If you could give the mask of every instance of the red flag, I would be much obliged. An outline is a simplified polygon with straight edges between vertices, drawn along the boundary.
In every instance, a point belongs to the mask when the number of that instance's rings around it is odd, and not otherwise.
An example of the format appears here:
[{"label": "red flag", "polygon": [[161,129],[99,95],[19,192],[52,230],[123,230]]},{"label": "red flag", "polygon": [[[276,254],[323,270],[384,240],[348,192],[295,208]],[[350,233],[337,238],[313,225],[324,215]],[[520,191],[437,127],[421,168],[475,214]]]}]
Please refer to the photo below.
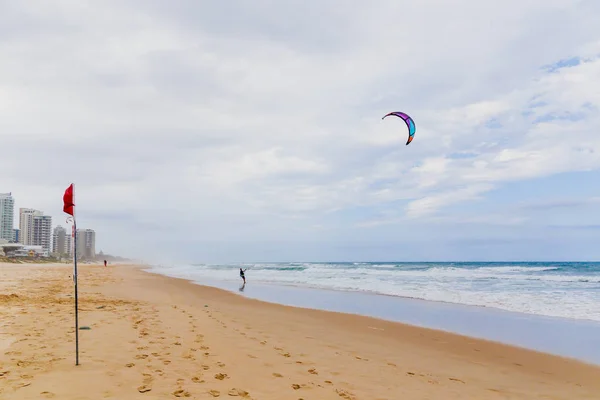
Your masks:
[{"label": "red flag", "polygon": [[63,211],[68,214],[69,214],[74,217],[74,208],[75,204],[73,202],[73,184],[71,184],[65,191],[63,198],[64,205],[63,207]]}]

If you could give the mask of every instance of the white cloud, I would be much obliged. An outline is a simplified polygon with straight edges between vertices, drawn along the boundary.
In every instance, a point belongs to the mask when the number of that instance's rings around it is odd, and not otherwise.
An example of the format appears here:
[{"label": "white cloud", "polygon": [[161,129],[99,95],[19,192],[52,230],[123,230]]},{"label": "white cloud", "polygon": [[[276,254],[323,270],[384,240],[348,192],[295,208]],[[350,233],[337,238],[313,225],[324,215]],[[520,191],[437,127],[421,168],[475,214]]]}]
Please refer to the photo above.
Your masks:
[{"label": "white cloud", "polygon": [[[129,246],[145,252],[164,235],[192,240],[238,240],[276,237],[291,241],[355,226],[355,219],[332,216],[370,207],[378,217],[367,216],[363,224],[431,218],[448,206],[483,200],[490,190],[510,181],[533,179],[563,172],[599,170],[600,86],[598,2],[542,1],[479,2],[463,0],[451,3],[431,0],[417,3],[390,1],[339,3],[241,1],[225,5],[183,0],[168,4],[158,1],[112,1],[89,3],[64,0],[32,6],[24,2],[0,5],[0,144],[5,151],[0,159],[0,191],[14,191],[19,206],[39,207],[61,220],[61,192],[72,180],[77,183],[81,222],[98,229],[100,244],[126,254]],[[405,110],[415,117],[418,135],[410,146],[405,146],[406,130],[400,120],[380,118],[390,110]],[[580,65],[547,72],[541,67],[579,55]]]},{"label": "white cloud", "polygon": [[427,196],[409,203],[406,210],[409,217],[418,217],[430,214],[442,207],[454,204],[460,202],[473,200],[482,198],[481,194],[492,189],[494,186],[487,184],[475,185]]}]

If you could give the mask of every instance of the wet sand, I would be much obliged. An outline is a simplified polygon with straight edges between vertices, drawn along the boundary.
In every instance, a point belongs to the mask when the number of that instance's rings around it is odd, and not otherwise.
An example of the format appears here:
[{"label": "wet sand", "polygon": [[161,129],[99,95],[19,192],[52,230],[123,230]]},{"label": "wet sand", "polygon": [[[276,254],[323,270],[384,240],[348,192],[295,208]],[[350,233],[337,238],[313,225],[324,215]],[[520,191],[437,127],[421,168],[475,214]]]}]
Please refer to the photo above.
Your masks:
[{"label": "wet sand", "polygon": [[80,366],[75,366],[73,285],[71,266],[0,265],[0,399],[162,399],[182,397],[204,399],[218,397],[276,400],[321,399],[542,399],[600,399],[600,368],[564,358],[438,331],[354,315],[296,308],[245,298],[219,289],[195,285],[186,281],[149,274],[131,266],[81,266],[79,274],[80,325],[91,329],[80,331]]}]

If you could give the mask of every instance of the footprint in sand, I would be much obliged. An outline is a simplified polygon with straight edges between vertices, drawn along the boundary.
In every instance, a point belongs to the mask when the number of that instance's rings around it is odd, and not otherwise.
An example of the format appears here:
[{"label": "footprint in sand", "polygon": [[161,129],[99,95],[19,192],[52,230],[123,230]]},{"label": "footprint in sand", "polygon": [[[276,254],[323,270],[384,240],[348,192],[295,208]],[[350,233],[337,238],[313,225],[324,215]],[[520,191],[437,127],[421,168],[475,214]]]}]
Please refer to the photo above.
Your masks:
[{"label": "footprint in sand", "polygon": [[220,396],[220,392],[217,390],[210,390],[208,393],[214,397],[218,397]]},{"label": "footprint in sand", "polygon": [[143,393],[144,393],[148,392],[152,390],[151,387],[150,387],[146,385],[142,385],[137,388],[138,392]]},{"label": "footprint in sand", "polygon": [[46,391],[40,393],[41,395],[47,398],[54,398],[56,394]]},{"label": "footprint in sand", "polygon": [[292,384],[291,386],[294,390],[298,390],[302,388],[306,388],[307,386],[304,384]]},{"label": "footprint in sand", "polygon": [[135,358],[138,359],[145,359],[149,356],[146,354],[142,354],[140,355],[136,355]]},{"label": "footprint in sand", "polygon": [[227,374],[221,373],[215,374],[215,379],[219,380],[223,380],[227,378],[228,378]]},{"label": "footprint in sand", "polygon": [[356,399],[354,395],[349,392],[340,389],[336,389],[336,393],[341,397],[347,400],[354,400]]},{"label": "footprint in sand", "polygon": [[283,376],[282,374],[278,373],[273,373],[272,375],[277,378],[282,378]]},{"label": "footprint in sand", "polygon": [[222,368],[225,367],[225,364],[221,362],[217,362],[217,366]]},{"label": "footprint in sand", "polygon": [[196,376],[192,378],[191,381],[195,383],[203,383],[206,381],[204,380],[199,377]]},{"label": "footprint in sand", "polygon": [[191,395],[189,392],[182,389],[181,389],[174,391],[173,394],[176,397],[191,397]]},{"label": "footprint in sand", "polygon": [[317,373],[316,369],[313,368],[308,370],[309,373],[314,375],[318,375],[318,371]]},{"label": "footprint in sand", "polygon": [[248,397],[249,395],[250,394],[246,391],[241,389],[236,388],[232,388],[228,393],[229,396],[235,397],[239,396],[240,397]]}]

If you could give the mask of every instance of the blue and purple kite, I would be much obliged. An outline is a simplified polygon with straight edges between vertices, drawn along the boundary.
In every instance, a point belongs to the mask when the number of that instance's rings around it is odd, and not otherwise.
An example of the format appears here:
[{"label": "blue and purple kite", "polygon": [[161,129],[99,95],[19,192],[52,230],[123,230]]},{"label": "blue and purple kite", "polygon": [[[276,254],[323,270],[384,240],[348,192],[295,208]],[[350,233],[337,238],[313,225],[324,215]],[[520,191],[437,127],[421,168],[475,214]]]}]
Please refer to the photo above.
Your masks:
[{"label": "blue and purple kite", "polygon": [[409,136],[407,141],[406,144],[407,146],[413,140],[416,129],[415,123],[414,122],[412,118],[406,114],[402,112],[391,112],[387,114],[381,119],[385,119],[388,116],[393,115],[398,117],[402,119],[406,124],[408,128],[409,132]]}]

